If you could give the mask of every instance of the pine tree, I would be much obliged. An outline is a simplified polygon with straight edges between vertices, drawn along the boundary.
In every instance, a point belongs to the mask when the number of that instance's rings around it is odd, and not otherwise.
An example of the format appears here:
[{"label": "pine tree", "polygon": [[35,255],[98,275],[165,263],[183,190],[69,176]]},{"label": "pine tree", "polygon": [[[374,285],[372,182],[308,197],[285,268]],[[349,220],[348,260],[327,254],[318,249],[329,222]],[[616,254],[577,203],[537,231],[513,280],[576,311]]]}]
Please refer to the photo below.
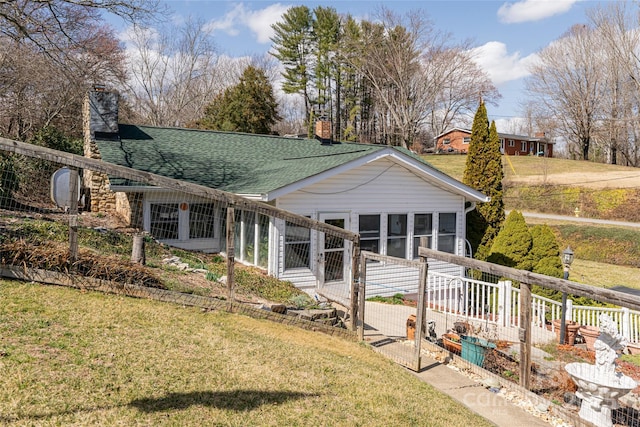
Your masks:
[{"label": "pine tree", "polygon": [[313,22],[313,16],[311,10],[306,6],[295,6],[288,9],[282,17],[282,21],[272,25],[274,32],[272,39],[274,49],[270,54],[282,62],[284,68],[282,90],[288,94],[302,94],[305,104],[305,121],[309,120],[311,112],[311,102],[310,85],[312,80]]},{"label": "pine tree", "polygon": [[261,134],[270,134],[273,126],[280,118],[277,113],[277,105],[273,92],[273,88],[262,69],[250,66],[245,69],[237,85],[227,88],[223,94],[217,96],[210,105],[206,107],[204,117],[197,122],[197,126],[202,129],[206,129]]},{"label": "pine tree", "polygon": [[463,179],[464,183],[490,197],[491,201],[487,203],[482,203],[467,215],[467,237],[475,254],[475,258],[483,260],[487,258],[490,248],[504,221],[505,216],[504,209],[502,181],[504,176],[499,138],[494,121],[489,125],[486,108],[482,100],[473,121],[470,144]]}]

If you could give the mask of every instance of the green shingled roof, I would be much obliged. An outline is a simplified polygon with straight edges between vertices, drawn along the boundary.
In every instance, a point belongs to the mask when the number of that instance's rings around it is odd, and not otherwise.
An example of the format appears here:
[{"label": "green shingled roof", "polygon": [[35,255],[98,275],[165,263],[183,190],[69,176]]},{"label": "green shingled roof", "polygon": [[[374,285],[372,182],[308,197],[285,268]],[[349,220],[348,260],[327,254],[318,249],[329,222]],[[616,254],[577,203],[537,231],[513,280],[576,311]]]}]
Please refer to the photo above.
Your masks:
[{"label": "green shingled roof", "polygon": [[[265,194],[389,147],[378,145],[339,143],[324,146],[318,140],[248,134],[128,125],[119,125],[120,141],[96,140],[103,160],[108,162],[168,177],[195,183],[238,194]],[[126,184],[113,179],[111,184]]]}]

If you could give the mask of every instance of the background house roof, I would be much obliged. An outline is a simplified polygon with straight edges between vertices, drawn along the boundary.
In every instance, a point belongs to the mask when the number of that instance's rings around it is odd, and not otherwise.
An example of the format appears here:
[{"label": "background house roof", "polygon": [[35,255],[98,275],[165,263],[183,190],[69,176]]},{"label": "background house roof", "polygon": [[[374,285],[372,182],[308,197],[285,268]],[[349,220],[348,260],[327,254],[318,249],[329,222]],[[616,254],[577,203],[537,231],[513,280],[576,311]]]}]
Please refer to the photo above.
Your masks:
[{"label": "background house roof", "polygon": [[[120,140],[96,140],[102,159],[108,162],[237,194],[261,196],[352,162],[358,163],[368,157],[375,157],[391,150],[420,168],[431,171],[431,175],[441,180],[447,178],[455,182],[458,192],[477,197],[482,195],[438,171],[408,150],[381,145],[346,143],[322,144],[317,140],[274,136],[175,128],[166,128],[120,124],[119,129]],[[136,184],[110,177],[112,186],[125,186]]]},{"label": "background house roof", "polygon": [[[534,136],[534,137],[523,135],[511,134],[498,132],[498,137],[505,139],[512,139],[517,140],[534,142],[543,141],[549,144],[555,144],[555,142],[547,139],[543,137]],[[470,129],[467,129],[455,127],[447,130],[433,138],[436,140],[452,132],[456,131],[468,134],[470,136],[472,132]]]}]

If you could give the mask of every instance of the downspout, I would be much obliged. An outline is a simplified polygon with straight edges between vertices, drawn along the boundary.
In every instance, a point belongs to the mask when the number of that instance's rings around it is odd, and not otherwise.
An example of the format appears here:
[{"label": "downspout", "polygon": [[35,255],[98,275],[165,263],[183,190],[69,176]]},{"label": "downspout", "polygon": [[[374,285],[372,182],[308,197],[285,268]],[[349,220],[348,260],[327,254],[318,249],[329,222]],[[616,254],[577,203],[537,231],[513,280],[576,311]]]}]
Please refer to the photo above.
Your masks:
[{"label": "downspout", "polygon": [[470,202],[469,201],[470,205],[469,207],[465,209],[465,214],[469,214],[468,213],[476,208],[476,202]]},{"label": "downspout", "polygon": [[[466,250],[469,252],[464,255],[470,258],[473,258],[473,253],[470,242],[466,239],[466,235],[465,238]],[[466,223],[466,215],[470,212],[475,209],[477,205],[476,202],[468,202],[470,203],[469,207],[465,209],[465,225]]]}]

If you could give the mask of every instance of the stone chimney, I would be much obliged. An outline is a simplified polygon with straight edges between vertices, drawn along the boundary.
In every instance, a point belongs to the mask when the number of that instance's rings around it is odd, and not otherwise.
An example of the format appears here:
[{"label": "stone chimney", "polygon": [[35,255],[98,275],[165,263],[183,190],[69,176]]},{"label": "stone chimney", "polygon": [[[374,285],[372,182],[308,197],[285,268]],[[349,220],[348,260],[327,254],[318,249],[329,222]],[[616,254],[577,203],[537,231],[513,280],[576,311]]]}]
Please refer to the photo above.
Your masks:
[{"label": "stone chimney", "polygon": [[331,126],[331,122],[327,120],[317,120],[315,126],[315,133],[316,139],[320,140],[323,145],[331,145],[331,132],[332,134]]},{"label": "stone chimney", "polygon": [[[93,90],[88,92],[84,100],[83,113],[84,156],[95,159],[102,159],[96,141],[101,140],[119,140],[118,125],[118,106],[119,94],[105,91],[104,86],[94,86]],[[109,181],[107,175],[89,170],[84,170],[83,177],[83,183],[85,190],[86,205],[89,211],[98,212],[105,212],[115,210],[115,194],[109,190]]]}]

